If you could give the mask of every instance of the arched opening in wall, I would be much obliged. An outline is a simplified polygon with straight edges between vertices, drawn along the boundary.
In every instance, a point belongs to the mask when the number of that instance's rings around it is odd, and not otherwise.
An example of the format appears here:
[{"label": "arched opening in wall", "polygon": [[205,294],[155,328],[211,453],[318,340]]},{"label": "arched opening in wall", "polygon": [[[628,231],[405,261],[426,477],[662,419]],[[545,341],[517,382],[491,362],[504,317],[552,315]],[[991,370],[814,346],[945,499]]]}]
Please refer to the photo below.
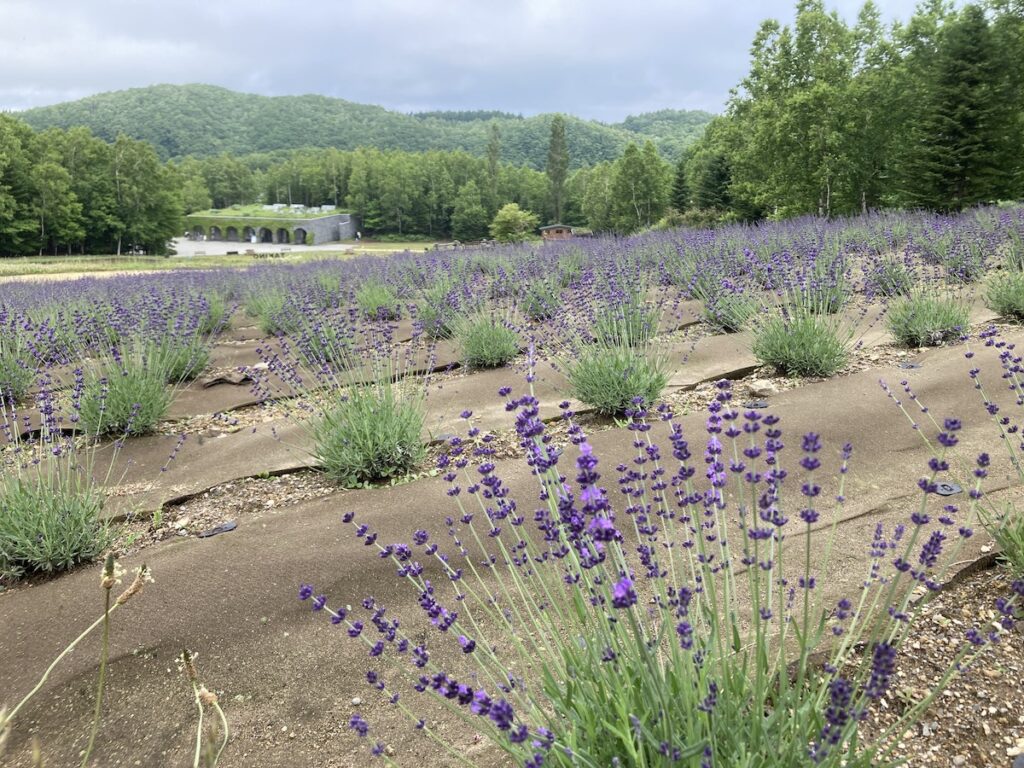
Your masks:
[{"label": "arched opening in wall", "polygon": [[303,244],[306,242],[307,234],[306,230],[302,228],[297,228],[294,232],[294,243],[299,244]]},{"label": "arched opening in wall", "polygon": [[290,243],[289,234],[287,230],[283,228],[278,228],[276,235],[276,242],[280,244],[283,243]]},{"label": "arched opening in wall", "polygon": [[274,243],[273,233],[270,229],[266,228],[261,228],[259,232],[259,241],[263,243]]},{"label": "arched opening in wall", "polygon": [[209,232],[209,240],[223,240],[222,232],[220,228],[216,226],[211,226]]},{"label": "arched opening in wall", "polygon": [[203,240],[205,233],[203,227],[199,226],[194,226],[191,234],[193,239],[198,240]]},{"label": "arched opening in wall", "polygon": [[230,226],[225,229],[225,239],[231,242],[235,242],[239,241],[238,230],[236,227]]},{"label": "arched opening in wall", "polygon": [[252,227],[248,226],[243,229],[243,240],[247,242],[254,243],[257,239],[257,235],[256,230]]}]

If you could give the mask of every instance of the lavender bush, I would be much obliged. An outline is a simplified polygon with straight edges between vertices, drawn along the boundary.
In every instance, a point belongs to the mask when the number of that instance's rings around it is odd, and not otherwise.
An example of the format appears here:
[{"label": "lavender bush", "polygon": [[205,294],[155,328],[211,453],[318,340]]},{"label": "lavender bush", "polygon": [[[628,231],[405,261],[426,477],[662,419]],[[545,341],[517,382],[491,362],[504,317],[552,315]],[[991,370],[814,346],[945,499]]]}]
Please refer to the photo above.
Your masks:
[{"label": "lavender bush", "polygon": [[[800,438],[800,456],[786,472],[779,418],[734,407],[729,382],[721,382],[698,450],[668,410],[630,413],[636,459],[617,468],[621,509],[601,482],[600,460],[569,412],[564,413],[576,451],[570,482],[530,394],[507,402],[542,501],[529,523],[499,477],[487,440],[453,438],[439,462],[456,510],[447,520],[448,543],[418,529],[407,542],[386,543],[351,510],[343,515],[358,537],[395,565],[438,634],[431,643],[411,637],[386,606],[368,595],[355,610],[334,605],[311,585],[302,585],[299,596],[367,649],[372,662],[366,680],[458,762],[465,762],[408,702],[407,686],[426,701],[445,707],[523,765],[860,766],[895,765],[895,742],[986,638],[972,629],[955,661],[924,700],[909,706],[877,741],[858,741],[858,728],[890,686],[920,604],[911,600],[917,588],[937,589],[945,567],[968,535],[971,509],[956,519],[931,514],[947,448],[956,445],[960,422],[947,420],[938,438],[942,448],[922,484],[921,504],[908,521],[888,531],[879,525],[867,547],[871,558],[857,593],[834,603],[820,599],[827,560],[812,552],[811,538],[841,503],[851,447],[840,448],[836,502],[826,502],[821,474],[830,453],[814,433]],[[465,664],[445,669],[435,661],[437,642],[459,648]],[[356,713],[349,726],[367,738],[373,725]],[[653,441],[653,419],[667,432],[666,452]],[[383,755],[386,745],[377,741],[370,752]],[[428,561],[440,577],[426,575]]]}]

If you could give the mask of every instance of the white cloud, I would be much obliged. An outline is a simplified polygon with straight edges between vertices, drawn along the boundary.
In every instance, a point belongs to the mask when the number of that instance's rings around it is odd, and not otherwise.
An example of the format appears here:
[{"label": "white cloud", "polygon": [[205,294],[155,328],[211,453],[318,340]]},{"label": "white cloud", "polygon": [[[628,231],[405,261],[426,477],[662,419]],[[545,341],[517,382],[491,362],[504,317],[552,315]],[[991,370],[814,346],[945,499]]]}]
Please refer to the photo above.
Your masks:
[{"label": "white cloud", "polygon": [[[407,110],[493,108],[526,113],[560,111],[612,121],[640,111],[667,107],[718,109],[747,67],[749,43],[763,16],[792,17],[792,0],[729,3],[719,0],[636,0],[630,4],[605,0],[291,0],[87,0],[0,0],[0,108],[18,108],[76,98],[91,93],[165,82],[204,82],[266,94],[320,93]],[[914,0],[894,0],[884,4],[887,13],[907,16]],[[840,11],[852,19],[861,0],[839,0]]]}]

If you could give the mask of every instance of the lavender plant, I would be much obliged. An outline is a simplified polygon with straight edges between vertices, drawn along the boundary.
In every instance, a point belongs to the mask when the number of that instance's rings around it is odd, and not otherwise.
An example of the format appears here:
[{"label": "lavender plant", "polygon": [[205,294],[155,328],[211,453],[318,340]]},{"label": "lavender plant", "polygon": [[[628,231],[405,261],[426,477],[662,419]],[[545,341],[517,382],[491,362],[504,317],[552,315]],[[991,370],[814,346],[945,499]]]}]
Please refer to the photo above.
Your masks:
[{"label": "lavender plant", "polygon": [[[570,412],[564,414],[576,453],[570,482],[532,394],[508,400],[541,502],[532,516],[535,532],[500,478],[488,440],[452,438],[438,463],[457,511],[445,521],[451,547],[422,529],[409,542],[387,543],[351,510],[343,514],[358,538],[397,568],[397,578],[414,591],[436,634],[433,642],[409,636],[406,624],[370,595],[355,609],[343,608],[304,583],[298,595],[369,651],[368,682],[455,762],[470,764],[409,700],[443,707],[524,766],[715,765],[766,768],[780,765],[871,766],[900,764],[892,754],[900,738],[986,638],[972,628],[958,654],[923,700],[909,705],[875,741],[858,739],[859,728],[893,683],[904,643],[912,636],[921,603],[912,600],[917,589],[934,590],[969,532],[969,510],[955,522],[930,514],[944,464],[935,461],[922,484],[920,504],[908,521],[888,531],[880,524],[869,543],[870,562],[852,598],[826,600],[820,583],[831,549],[827,518],[839,519],[822,492],[827,451],[817,434],[804,434],[795,473],[786,471],[779,418],[734,407],[729,382],[721,382],[708,412],[703,448],[695,449],[668,409],[630,413],[636,458],[618,468],[621,510],[601,483],[600,460]],[[841,447],[835,492],[840,509],[852,447]],[[955,445],[959,422],[949,419],[939,437],[943,450]],[[368,737],[374,726],[357,712],[348,723],[359,736]],[[441,666],[443,644],[450,644],[464,663]],[[661,422],[669,451],[655,443],[653,418]],[[385,744],[373,738],[372,755],[384,755]],[[423,563],[432,563],[441,580],[429,576]]]},{"label": "lavender plant", "polygon": [[16,401],[22,399],[30,389],[35,378],[36,364],[29,346],[22,334],[20,328],[14,327],[1,328],[0,343],[0,401],[7,400]]},{"label": "lavender plant", "polygon": [[325,408],[312,427],[317,463],[332,480],[345,488],[400,477],[422,462],[426,450],[422,437],[424,414],[421,400],[405,397],[391,385],[390,378],[366,384],[354,384]]},{"label": "lavender plant", "polygon": [[574,357],[564,364],[572,396],[596,410],[599,414],[611,416],[621,415],[643,403],[653,403],[659,398],[668,380],[667,368],[664,359],[648,350],[622,346],[593,345],[585,347]]},{"label": "lavender plant", "polygon": [[834,375],[846,364],[851,335],[839,321],[798,309],[769,315],[759,322],[756,328],[752,348],[753,353],[762,364],[770,365],[786,376],[807,376],[826,377]]},{"label": "lavender plant", "polygon": [[888,310],[887,327],[899,343],[907,347],[937,346],[957,338],[967,330],[969,315],[967,306],[955,297],[926,291],[917,291],[910,296],[895,301]]},{"label": "lavender plant", "polygon": [[1024,272],[1012,270],[1003,272],[997,275],[990,281],[984,297],[986,305],[1001,316],[1019,322],[1024,321]]},{"label": "lavender plant", "polygon": [[463,363],[472,368],[493,368],[507,365],[519,354],[521,342],[518,334],[508,319],[491,312],[478,312],[459,318],[455,325],[455,337],[460,349]]},{"label": "lavender plant", "polygon": [[401,314],[401,305],[397,294],[391,286],[384,282],[375,279],[371,279],[359,287],[355,294],[355,301],[361,312],[368,318],[388,321],[400,319]]},{"label": "lavender plant", "polygon": [[136,343],[124,352],[114,348],[107,359],[98,367],[88,369],[84,375],[84,387],[81,395],[79,413],[82,424],[88,433],[95,435],[118,434],[139,435],[149,433],[165,415],[170,405],[172,394],[166,383],[169,379],[168,360],[160,357],[158,350],[151,345]]}]

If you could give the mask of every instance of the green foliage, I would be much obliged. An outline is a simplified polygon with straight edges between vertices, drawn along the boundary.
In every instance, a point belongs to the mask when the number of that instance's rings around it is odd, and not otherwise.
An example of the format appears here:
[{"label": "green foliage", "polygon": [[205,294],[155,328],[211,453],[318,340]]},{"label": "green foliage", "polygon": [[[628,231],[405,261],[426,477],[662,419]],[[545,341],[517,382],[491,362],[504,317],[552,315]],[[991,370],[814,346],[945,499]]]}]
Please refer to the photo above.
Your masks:
[{"label": "green foliage", "polygon": [[301,326],[301,320],[294,308],[290,304],[288,295],[283,288],[273,286],[262,290],[258,289],[248,295],[245,304],[247,313],[258,320],[260,329],[266,334],[289,333],[299,330]]},{"label": "green foliage", "polygon": [[224,327],[227,311],[227,302],[223,294],[215,291],[211,291],[205,295],[206,310],[200,319],[197,332],[205,336],[212,335]]},{"label": "green foliage", "polygon": [[1024,577],[1024,516],[1014,505],[1007,505],[1001,514],[995,517],[986,512],[982,517],[986,528],[1000,549],[1000,557],[1014,575],[1019,578]]},{"label": "green foliage", "polygon": [[985,294],[985,302],[988,307],[1003,317],[1011,318],[1018,322],[1024,321],[1024,272],[1014,271],[1007,271],[994,276]]},{"label": "green foliage", "polygon": [[351,386],[315,423],[313,429],[316,460],[330,479],[345,487],[401,477],[417,466],[425,454],[422,432],[424,421],[422,402],[414,398],[407,398],[396,392],[387,380],[379,383]]},{"label": "green foliage", "polygon": [[[105,140],[112,141],[121,133],[153,143],[164,158],[219,155],[224,152],[236,155],[313,147],[335,147],[346,151],[369,146],[413,152],[466,150],[482,158],[486,152],[491,124],[498,127],[502,138],[501,151],[506,162],[539,169],[544,167],[551,130],[549,116],[526,118],[491,111],[465,112],[452,119],[450,113],[430,112],[412,115],[317,95],[270,97],[239,93],[209,85],[158,85],[92,96],[78,101],[24,111],[20,116],[34,128],[84,126]],[[612,125],[564,117],[566,139],[573,148],[573,160],[580,165],[616,158],[627,142],[650,138],[672,159],[701,132],[711,115],[698,111],[666,110],[628,118],[622,124]]]},{"label": "green foliage", "polygon": [[417,304],[417,317],[422,324],[424,331],[428,337],[436,339],[449,338],[454,334],[454,327],[458,314],[452,296],[454,285],[446,281],[442,281],[424,290],[423,297]]},{"label": "green foliage", "polygon": [[637,347],[643,345],[658,331],[658,311],[646,304],[640,291],[628,294],[620,300],[609,302],[599,308],[594,318],[592,332],[598,343],[607,346],[620,346]]},{"label": "green foliage", "polygon": [[35,363],[22,335],[15,328],[4,328],[0,334],[0,404],[6,400],[17,401],[24,397],[35,379]]},{"label": "green foliage", "polygon": [[302,331],[296,346],[302,361],[316,371],[325,368],[336,369],[343,368],[351,362],[353,352],[351,338],[334,322],[327,321],[316,323]]},{"label": "green foliage", "polygon": [[94,435],[140,435],[149,433],[165,415],[170,405],[172,394],[166,384],[169,379],[169,372],[158,355],[151,355],[151,350],[137,344],[119,359],[111,358],[104,361],[100,367],[86,371],[85,385],[80,404],[80,422],[87,433]]},{"label": "green foliage", "polygon": [[579,355],[566,362],[566,372],[573,396],[603,415],[618,415],[635,406],[634,400],[639,397],[648,407],[657,400],[668,380],[667,372],[663,361],[653,357],[647,351],[631,347],[595,345],[583,348]]},{"label": "green foliage", "polygon": [[848,355],[849,338],[837,321],[808,312],[797,311],[790,314],[774,314],[756,326],[752,352],[761,363],[770,365],[786,376],[804,376],[827,377],[836,373],[845,365]]},{"label": "green foliage", "polygon": [[558,283],[561,288],[565,288],[578,281],[582,275],[584,270],[586,259],[586,255],[581,249],[573,248],[566,251],[559,260],[558,265]]},{"label": "green foliage", "polygon": [[562,304],[561,296],[557,286],[547,279],[538,279],[527,285],[523,293],[519,306],[524,315],[532,321],[540,321],[552,318],[556,315]]},{"label": "green foliage", "polygon": [[748,322],[761,308],[761,302],[749,294],[723,291],[716,297],[705,300],[702,316],[703,320],[716,332],[725,333],[736,333],[743,329]]},{"label": "green foliage", "polygon": [[641,150],[634,144],[629,144],[615,164],[611,184],[611,202],[612,216],[616,229],[621,232],[629,233],[645,227],[650,227],[662,217],[668,205],[671,181],[671,169],[659,155],[653,144],[647,141]]},{"label": "green foliage", "polygon": [[488,229],[488,214],[483,204],[479,188],[475,182],[471,180],[459,188],[458,194],[455,198],[451,220],[451,229],[453,237],[459,240],[466,241],[478,240],[486,236]]},{"label": "green foliage", "polygon": [[894,258],[888,258],[880,261],[869,275],[867,279],[872,289],[880,295],[886,297],[908,296],[912,291],[915,279],[904,261]]},{"label": "green foliage", "polygon": [[401,316],[401,305],[397,295],[394,290],[389,284],[375,280],[369,280],[358,288],[355,295],[356,303],[362,313],[368,318],[380,320],[398,320]]},{"label": "green foliage", "polygon": [[147,350],[147,365],[164,371],[166,384],[176,384],[196,379],[206,368],[209,361],[209,347],[201,338],[195,337],[191,338],[168,335],[159,341],[151,343]]},{"label": "green foliage", "polygon": [[460,318],[456,326],[456,338],[461,350],[461,357],[464,364],[472,368],[491,368],[503,366],[510,362],[519,354],[520,342],[517,332],[511,327],[507,321],[493,314],[482,312]]},{"label": "green foliage", "polygon": [[522,210],[517,203],[508,203],[499,210],[490,225],[489,230],[492,237],[500,242],[506,243],[519,242],[535,234],[540,219],[535,214]]},{"label": "green foliage", "polygon": [[887,326],[900,344],[909,347],[936,346],[957,338],[967,329],[969,313],[964,303],[952,297],[945,297],[932,293],[920,292],[894,302],[889,308],[887,315]]},{"label": "green foliage", "polygon": [[101,517],[104,496],[82,472],[65,468],[46,472],[53,467],[39,467],[34,470],[0,477],[0,556],[0,580],[16,580],[25,574],[54,572],[69,569],[77,564],[94,559],[109,545],[111,538],[110,530]]},{"label": "green foliage", "polygon": [[551,199],[552,221],[559,224],[562,220],[564,205],[565,187],[570,161],[565,132],[565,119],[560,115],[555,115],[551,122],[547,159],[545,170],[549,184]]},{"label": "green foliage", "polygon": [[955,210],[981,202],[1024,197],[1024,158],[1018,149],[1024,141],[1024,82],[1018,65],[1024,55],[1023,17],[1014,3],[968,4],[920,3],[906,23],[885,24],[876,4],[866,4],[852,25],[819,2],[800,2],[790,26],[766,19],[754,37],[749,71],[734,90],[725,115],[710,122],[687,164],[686,178],[696,208],[727,211],[744,220],[773,216],[854,214],[885,207]]}]

